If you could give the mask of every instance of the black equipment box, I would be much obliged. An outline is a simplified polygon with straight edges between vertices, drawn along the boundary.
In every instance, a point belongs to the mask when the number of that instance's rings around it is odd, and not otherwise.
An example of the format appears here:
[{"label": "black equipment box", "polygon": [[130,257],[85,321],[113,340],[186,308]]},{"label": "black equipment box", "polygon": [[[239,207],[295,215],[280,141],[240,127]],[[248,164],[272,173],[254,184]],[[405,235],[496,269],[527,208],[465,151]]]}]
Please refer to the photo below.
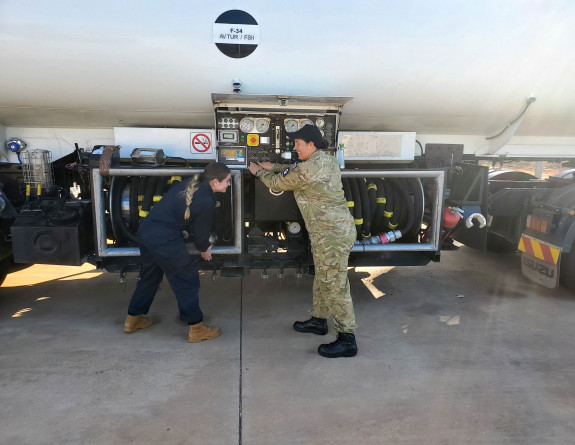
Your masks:
[{"label": "black equipment box", "polygon": [[19,263],[36,264],[81,265],[83,256],[92,248],[94,243],[93,238],[91,201],[87,200],[66,202],[61,200],[47,200],[39,205],[36,210],[23,210],[18,216],[11,227],[12,242],[14,262]]},{"label": "black equipment box", "polygon": [[288,191],[284,192],[271,190],[260,181],[258,179],[255,183],[255,217],[256,221],[297,221],[302,219],[301,215],[292,191]]}]

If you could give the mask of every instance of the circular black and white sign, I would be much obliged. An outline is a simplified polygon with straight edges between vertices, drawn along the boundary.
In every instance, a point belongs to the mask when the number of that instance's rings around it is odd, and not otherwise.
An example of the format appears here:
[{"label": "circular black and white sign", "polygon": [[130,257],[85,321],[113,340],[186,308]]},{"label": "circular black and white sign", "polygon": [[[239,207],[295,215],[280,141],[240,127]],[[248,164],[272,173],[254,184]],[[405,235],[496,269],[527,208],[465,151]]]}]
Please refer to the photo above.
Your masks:
[{"label": "circular black and white sign", "polygon": [[258,23],[251,15],[244,11],[238,10],[230,10],[221,14],[216,20],[213,27],[213,41],[221,52],[227,56],[234,58],[242,58],[248,56],[257,48],[260,38],[260,29]]}]

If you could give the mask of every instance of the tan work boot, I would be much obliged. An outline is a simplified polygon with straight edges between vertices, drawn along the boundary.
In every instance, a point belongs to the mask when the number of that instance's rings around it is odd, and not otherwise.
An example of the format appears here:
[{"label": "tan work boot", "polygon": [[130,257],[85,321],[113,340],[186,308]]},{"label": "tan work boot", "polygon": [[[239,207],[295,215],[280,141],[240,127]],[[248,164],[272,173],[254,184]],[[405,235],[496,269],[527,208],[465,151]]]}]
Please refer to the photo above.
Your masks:
[{"label": "tan work boot", "polygon": [[133,316],[128,314],[124,326],[124,332],[129,333],[135,332],[136,330],[150,327],[153,323],[151,317],[144,315],[139,315]]},{"label": "tan work boot", "polygon": [[188,342],[193,343],[200,342],[200,341],[212,339],[217,337],[221,335],[221,330],[217,327],[211,327],[203,324],[203,322],[193,325],[189,325],[189,331]]}]

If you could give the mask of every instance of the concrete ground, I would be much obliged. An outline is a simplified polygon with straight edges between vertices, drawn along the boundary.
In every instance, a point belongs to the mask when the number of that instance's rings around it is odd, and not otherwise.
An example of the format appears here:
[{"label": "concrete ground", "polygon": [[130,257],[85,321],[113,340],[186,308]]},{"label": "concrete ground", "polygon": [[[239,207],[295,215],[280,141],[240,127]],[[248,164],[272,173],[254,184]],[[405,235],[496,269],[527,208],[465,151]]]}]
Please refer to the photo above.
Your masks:
[{"label": "concrete ground", "polygon": [[532,284],[521,277],[518,256],[479,253],[464,247],[458,252],[444,252],[441,262],[430,266],[349,270],[357,317],[359,354],[356,358],[327,359],[316,354],[318,344],[333,340],[333,331],[326,337],[296,333],[291,326],[293,320],[306,318],[311,302],[311,276],[296,280],[293,269],[280,282],[273,271],[265,282],[255,270],[249,277],[212,280],[208,273],[202,277],[201,303],[208,320],[223,329],[221,338],[197,344],[186,343],[187,327],[177,320],[176,300],[165,281],[150,311],[156,323],[152,328],[131,334],[121,332],[127,305],[137,278],[131,274],[125,289],[116,282],[119,276],[84,267],[34,266],[10,275],[0,290],[0,443],[9,444],[341,444],[572,444],[575,430],[575,294],[562,287],[553,292]]}]

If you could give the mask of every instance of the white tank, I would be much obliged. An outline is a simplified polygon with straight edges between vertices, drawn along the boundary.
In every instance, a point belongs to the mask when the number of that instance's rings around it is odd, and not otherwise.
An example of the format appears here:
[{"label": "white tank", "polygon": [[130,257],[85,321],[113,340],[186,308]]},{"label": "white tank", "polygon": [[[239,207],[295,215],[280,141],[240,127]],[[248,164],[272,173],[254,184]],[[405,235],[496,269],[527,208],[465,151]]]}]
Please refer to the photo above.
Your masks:
[{"label": "white tank", "polygon": [[[515,137],[566,137],[571,144],[575,135],[575,54],[572,48],[575,37],[575,3],[556,0],[541,2],[487,0],[479,2],[440,1],[412,2],[333,1],[247,2],[123,2],[104,0],[96,2],[4,1],[0,5],[0,52],[2,59],[0,74],[0,122],[7,137],[33,133],[33,128],[100,129],[80,141],[88,144],[112,139],[113,127],[137,127],[214,128],[214,116],[211,93],[232,93],[236,81],[242,94],[264,94],[354,97],[354,102],[344,108],[339,128],[346,131],[397,131],[440,136],[467,135],[484,139],[499,132],[524,110],[528,96],[536,97],[516,131]],[[234,58],[224,55],[215,44],[215,23],[221,14],[238,6],[257,21],[257,48],[246,58]],[[76,135],[63,132],[59,139],[74,139]]]}]

